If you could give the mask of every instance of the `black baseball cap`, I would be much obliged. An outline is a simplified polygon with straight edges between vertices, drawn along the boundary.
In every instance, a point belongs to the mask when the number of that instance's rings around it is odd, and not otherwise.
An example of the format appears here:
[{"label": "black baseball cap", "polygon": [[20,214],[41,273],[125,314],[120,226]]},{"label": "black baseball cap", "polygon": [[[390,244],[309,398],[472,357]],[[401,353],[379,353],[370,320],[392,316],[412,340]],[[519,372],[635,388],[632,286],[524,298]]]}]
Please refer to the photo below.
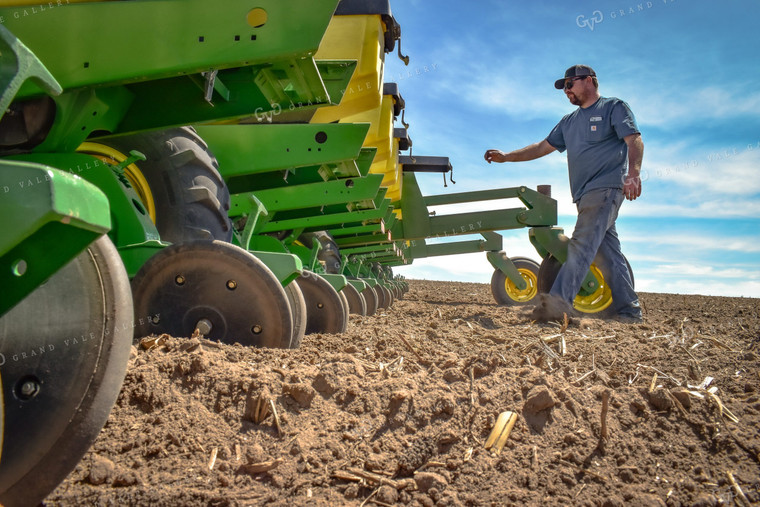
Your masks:
[{"label": "black baseball cap", "polygon": [[576,77],[592,76],[596,76],[595,71],[591,67],[584,65],[574,65],[566,70],[564,78],[555,81],[555,89],[564,89],[564,84],[566,79]]}]

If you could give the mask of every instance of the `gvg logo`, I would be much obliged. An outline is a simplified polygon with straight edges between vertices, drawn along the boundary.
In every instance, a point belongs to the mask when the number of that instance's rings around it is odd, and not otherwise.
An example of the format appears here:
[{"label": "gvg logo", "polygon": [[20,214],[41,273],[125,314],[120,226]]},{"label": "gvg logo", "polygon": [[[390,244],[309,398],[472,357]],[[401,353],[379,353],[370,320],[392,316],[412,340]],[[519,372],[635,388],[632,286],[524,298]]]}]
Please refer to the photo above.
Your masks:
[{"label": "gvg logo", "polygon": [[577,26],[581,28],[586,27],[593,31],[596,24],[603,22],[604,18],[603,14],[600,10],[595,10],[590,18],[586,18],[583,14],[577,16],[576,21]]}]

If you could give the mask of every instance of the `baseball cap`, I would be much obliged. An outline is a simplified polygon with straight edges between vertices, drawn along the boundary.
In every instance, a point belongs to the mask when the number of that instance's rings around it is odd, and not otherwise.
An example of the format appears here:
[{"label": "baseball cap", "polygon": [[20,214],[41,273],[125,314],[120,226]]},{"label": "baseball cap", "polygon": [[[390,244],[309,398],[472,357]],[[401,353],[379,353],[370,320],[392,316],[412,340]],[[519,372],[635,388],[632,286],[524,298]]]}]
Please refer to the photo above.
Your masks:
[{"label": "baseball cap", "polygon": [[555,81],[555,89],[564,89],[564,84],[566,79],[575,77],[592,76],[596,76],[595,71],[591,67],[584,65],[574,65],[566,70],[564,78]]}]

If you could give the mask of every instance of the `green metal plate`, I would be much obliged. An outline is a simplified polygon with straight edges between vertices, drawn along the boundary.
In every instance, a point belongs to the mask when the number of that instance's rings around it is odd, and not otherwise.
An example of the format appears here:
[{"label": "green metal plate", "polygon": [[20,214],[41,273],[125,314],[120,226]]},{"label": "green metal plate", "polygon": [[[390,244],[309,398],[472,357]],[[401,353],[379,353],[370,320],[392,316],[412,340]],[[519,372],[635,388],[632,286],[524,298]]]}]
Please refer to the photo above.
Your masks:
[{"label": "green metal plate", "polygon": [[336,291],[340,291],[348,284],[348,280],[344,275],[334,274],[319,274],[319,276],[326,280]]},{"label": "green metal plate", "polygon": [[338,226],[344,223],[364,220],[369,221],[381,219],[385,214],[384,209],[355,212],[349,212],[331,215],[323,215],[292,219],[278,220],[270,222],[264,226],[260,232],[264,233],[269,232],[277,232],[300,228],[303,228],[305,232],[319,231]]},{"label": "green metal plate", "polygon": [[[222,176],[234,187],[235,177],[278,171],[293,170],[304,167],[312,167],[354,160],[361,154],[361,148],[369,128],[369,124],[307,124],[305,125],[225,125],[199,126],[195,128],[217,158]],[[289,183],[281,176],[277,174],[277,179],[284,185]],[[249,189],[236,189],[243,192]]]},{"label": "green metal plate", "polygon": [[303,269],[303,265],[300,258],[292,254],[271,252],[259,251],[250,251],[253,255],[261,260],[273,273],[283,287],[287,285],[298,277]]},{"label": "green metal plate", "polygon": [[[338,0],[260,0],[252,4],[235,0],[134,0],[127,2],[118,1],[56,4],[44,2],[39,5],[0,8],[2,23],[32,50],[66,89],[110,83],[124,83],[254,64],[288,56],[313,54],[317,49],[337,4]],[[253,7],[264,10],[266,19],[263,26],[252,26],[262,21],[248,21]],[[39,86],[30,84],[22,92],[22,96],[39,93]]]},{"label": "green metal plate", "polygon": [[[325,182],[302,185],[294,185],[275,189],[259,190],[253,193],[269,213],[273,213],[286,210],[295,210],[325,206],[334,206],[341,205],[344,212],[346,208],[346,203],[369,198],[377,193],[382,179],[382,175],[373,175],[368,177]],[[236,216],[249,212],[251,202],[249,194],[234,194],[231,198],[230,216]]]},{"label": "green metal plate", "polygon": [[3,289],[0,298],[0,316],[19,302],[50,276],[66,264],[98,237],[107,232],[111,226],[108,199],[97,187],[80,178],[52,167],[25,162],[2,160],[0,164],[0,215],[4,219],[3,233],[0,237],[0,285]]}]

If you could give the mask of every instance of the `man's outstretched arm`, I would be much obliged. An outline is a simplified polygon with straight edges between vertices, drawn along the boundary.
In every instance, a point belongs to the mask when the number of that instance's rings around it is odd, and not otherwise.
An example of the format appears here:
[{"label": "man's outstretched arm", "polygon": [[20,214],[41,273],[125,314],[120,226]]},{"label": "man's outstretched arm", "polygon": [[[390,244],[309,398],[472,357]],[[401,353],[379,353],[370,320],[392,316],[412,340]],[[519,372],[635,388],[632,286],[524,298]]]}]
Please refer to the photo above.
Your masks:
[{"label": "man's outstretched arm", "polygon": [[487,151],[484,157],[487,162],[516,162],[533,160],[544,156],[556,150],[555,148],[544,139],[540,142],[527,146],[523,148],[506,153],[499,150],[493,149]]}]

